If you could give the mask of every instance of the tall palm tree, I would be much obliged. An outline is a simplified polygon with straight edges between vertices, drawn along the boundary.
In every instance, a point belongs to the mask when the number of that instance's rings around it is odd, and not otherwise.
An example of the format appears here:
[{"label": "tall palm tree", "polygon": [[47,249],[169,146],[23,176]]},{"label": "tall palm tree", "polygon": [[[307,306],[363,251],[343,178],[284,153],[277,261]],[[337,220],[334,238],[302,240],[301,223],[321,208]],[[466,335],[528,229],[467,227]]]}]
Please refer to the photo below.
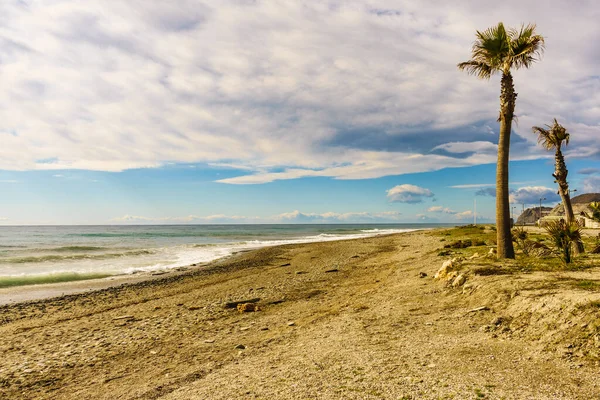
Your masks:
[{"label": "tall palm tree", "polygon": [[544,48],[544,37],[535,33],[535,24],[522,25],[520,29],[506,29],[501,23],[482,32],[476,31],[476,39],[472,48],[472,59],[458,64],[458,68],[482,79],[488,79],[496,73],[501,73],[500,115],[498,119],[500,123],[500,133],[498,143],[498,156],[496,174],[496,214],[497,236],[497,252],[498,258],[514,258],[514,250],[511,239],[508,179],[510,136],[517,94],[514,89],[511,69],[528,68],[538,60]]},{"label": "tall palm tree", "polygon": [[[556,117],[552,125],[546,125],[547,129],[536,126],[532,127],[532,131],[538,135],[538,142],[546,150],[555,150],[555,170],[552,175],[558,185],[558,193],[562,200],[566,221],[568,225],[574,224],[575,220],[571,202],[567,179],[568,173],[563,155],[561,150],[562,144],[568,145],[570,139],[570,135],[564,127],[557,122]],[[582,242],[578,242],[575,247],[574,254],[579,254],[584,251]]]}]

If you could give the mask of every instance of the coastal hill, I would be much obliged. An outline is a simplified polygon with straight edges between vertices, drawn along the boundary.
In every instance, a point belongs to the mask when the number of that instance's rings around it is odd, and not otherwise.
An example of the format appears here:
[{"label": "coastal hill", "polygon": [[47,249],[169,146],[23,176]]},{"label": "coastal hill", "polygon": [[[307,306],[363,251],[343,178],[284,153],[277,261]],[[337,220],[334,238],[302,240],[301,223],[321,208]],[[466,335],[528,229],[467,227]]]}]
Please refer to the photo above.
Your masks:
[{"label": "coastal hill", "polygon": [[[600,193],[588,193],[576,196],[571,199],[574,214],[579,215],[582,211],[589,212],[588,207],[589,203],[594,202],[600,202]],[[555,206],[549,214],[551,216],[559,216],[564,215],[564,208],[562,202],[561,202]]]},{"label": "coastal hill", "polygon": [[[535,224],[535,222],[539,219],[540,207],[532,207],[534,208],[529,208],[524,211],[518,218],[516,222],[517,225],[531,224]],[[546,215],[554,209],[550,207],[542,207],[542,215]]]},{"label": "coastal hill", "polygon": [[[600,193],[587,193],[576,196],[571,199],[573,210],[575,215],[579,215],[582,211],[589,212],[588,205],[592,202],[600,202]],[[516,222],[517,225],[530,224],[534,224],[539,218],[540,207],[533,207],[525,210],[518,218]],[[542,207],[542,215],[556,216],[560,216],[564,215],[564,208],[562,202],[560,202],[554,207]]]}]

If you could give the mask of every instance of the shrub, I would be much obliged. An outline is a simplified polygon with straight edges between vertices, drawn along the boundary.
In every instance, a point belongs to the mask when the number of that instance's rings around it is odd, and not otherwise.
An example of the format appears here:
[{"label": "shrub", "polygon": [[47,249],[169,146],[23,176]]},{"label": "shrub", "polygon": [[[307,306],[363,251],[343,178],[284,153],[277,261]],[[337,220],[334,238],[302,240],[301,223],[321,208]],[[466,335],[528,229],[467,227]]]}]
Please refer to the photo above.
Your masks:
[{"label": "shrub", "polygon": [[562,220],[548,222],[544,228],[549,234],[557,250],[561,253],[562,259],[565,264],[569,264],[571,261],[571,254],[572,246],[582,246],[583,244],[581,233],[581,227],[576,223],[567,224],[564,220]]}]

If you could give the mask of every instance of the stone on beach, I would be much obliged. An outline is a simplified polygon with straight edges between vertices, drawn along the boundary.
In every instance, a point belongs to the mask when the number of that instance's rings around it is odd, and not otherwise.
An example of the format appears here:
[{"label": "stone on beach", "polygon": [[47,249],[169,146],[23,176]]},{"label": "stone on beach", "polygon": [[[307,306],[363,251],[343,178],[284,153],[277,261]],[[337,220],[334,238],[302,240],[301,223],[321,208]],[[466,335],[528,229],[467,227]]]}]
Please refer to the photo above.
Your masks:
[{"label": "stone on beach", "polygon": [[444,278],[454,269],[453,260],[448,260],[443,263],[442,267],[438,270],[434,276],[434,279],[442,279]]},{"label": "stone on beach", "polygon": [[237,309],[239,313],[248,312],[255,312],[260,310],[260,308],[257,304],[253,303],[242,303],[237,305]]},{"label": "stone on beach", "polygon": [[459,274],[452,282],[452,286],[456,288],[457,287],[462,286],[466,281],[466,276],[463,274]]}]

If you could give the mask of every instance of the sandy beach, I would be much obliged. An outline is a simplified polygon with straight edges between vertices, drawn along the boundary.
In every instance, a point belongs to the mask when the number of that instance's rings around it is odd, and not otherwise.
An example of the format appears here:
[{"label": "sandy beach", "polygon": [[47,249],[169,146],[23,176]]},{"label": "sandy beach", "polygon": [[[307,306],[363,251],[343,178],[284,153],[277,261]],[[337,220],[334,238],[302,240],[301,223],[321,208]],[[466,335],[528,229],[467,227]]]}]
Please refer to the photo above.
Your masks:
[{"label": "sandy beach", "polygon": [[[446,240],[442,229],[343,241],[279,246],[242,253],[208,265],[123,285],[43,300],[5,305],[0,308],[0,353],[0,397],[10,399],[410,399],[588,399],[600,397],[600,380],[597,375],[600,340],[597,323],[599,309],[582,307],[600,299],[598,291],[583,290],[570,282],[600,280],[600,269],[596,266],[579,271],[519,273],[478,257],[464,260],[460,267],[468,281],[455,289],[432,277],[448,257],[438,255]],[[242,314],[226,303],[252,300],[261,310]],[[489,250],[485,246],[464,250],[464,256]],[[482,273],[491,266],[503,273]]]}]

